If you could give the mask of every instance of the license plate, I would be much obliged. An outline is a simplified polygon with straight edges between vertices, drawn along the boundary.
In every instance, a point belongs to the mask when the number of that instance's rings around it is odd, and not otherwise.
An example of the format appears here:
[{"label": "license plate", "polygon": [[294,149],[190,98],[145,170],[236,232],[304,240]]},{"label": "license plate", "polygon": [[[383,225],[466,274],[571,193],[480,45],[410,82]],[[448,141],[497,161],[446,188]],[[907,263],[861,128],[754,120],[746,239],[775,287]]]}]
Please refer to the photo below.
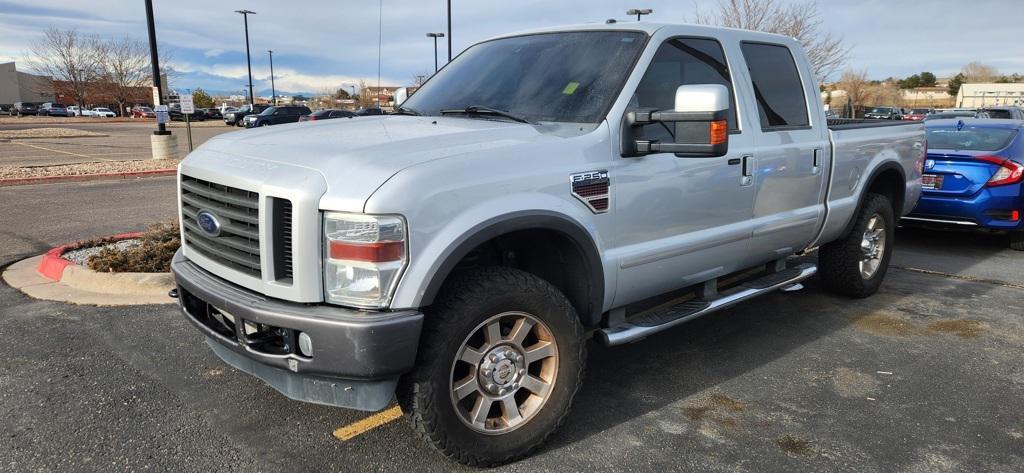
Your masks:
[{"label": "license plate", "polygon": [[944,176],[940,175],[928,174],[924,174],[922,177],[922,188],[930,190],[937,190],[942,189],[943,179]]}]

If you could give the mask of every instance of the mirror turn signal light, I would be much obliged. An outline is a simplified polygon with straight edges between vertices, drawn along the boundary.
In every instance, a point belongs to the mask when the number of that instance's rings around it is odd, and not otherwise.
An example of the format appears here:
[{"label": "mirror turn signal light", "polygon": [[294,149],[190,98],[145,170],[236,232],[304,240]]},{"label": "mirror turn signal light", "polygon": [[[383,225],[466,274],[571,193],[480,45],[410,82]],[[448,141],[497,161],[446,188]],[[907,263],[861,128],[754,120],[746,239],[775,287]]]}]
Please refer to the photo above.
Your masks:
[{"label": "mirror turn signal light", "polygon": [[728,128],[726,120],[715,120],[710,122],[710,145],[716,145],[724,143],[727,141]]}]

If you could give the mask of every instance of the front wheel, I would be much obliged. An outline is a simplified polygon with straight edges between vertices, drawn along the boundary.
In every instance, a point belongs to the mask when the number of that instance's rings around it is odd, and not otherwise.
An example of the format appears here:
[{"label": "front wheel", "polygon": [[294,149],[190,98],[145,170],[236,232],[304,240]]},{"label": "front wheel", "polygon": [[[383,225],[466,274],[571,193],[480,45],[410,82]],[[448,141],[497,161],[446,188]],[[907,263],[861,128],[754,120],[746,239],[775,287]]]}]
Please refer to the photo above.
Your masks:
[{"label": "front wheel", "polygon": [[890,201],[886,196],[872,193],[866,196],[850,233],[843,238],[825,245],[819,251],[819,273],[826,288],[832,292],[852,297],[861,298],[874,294],[880,286],[888,269],[894,245],[895,213]]},{"label": "front wheel", "polygon": [[459,275],[447,284],[435,304],[425,311],[425,324],[416,369],[402,379],[398,394],[400,404],[420,436],[445,455],[467,465],[492,466],[510,462],[531,454],[564,419],[582,380],[585,361],[583,332],[575,311],[563,294],[549,283],[529,273],[509,268],[476,269]]}]

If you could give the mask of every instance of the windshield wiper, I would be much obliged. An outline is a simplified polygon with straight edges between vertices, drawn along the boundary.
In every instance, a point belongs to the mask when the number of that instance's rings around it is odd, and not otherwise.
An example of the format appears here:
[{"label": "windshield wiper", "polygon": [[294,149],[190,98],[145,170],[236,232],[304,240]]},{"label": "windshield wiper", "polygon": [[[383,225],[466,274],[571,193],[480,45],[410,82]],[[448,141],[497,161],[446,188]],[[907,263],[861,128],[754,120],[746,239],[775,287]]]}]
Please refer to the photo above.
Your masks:
[{"label": "windshield wiper", "polygon": [[406,107],[399,107],[391,114],[396,115],[401,115],[420,116],[421,113],[413,109]]},{"label": "windshield wiper", "polygon": [[505,111],[485,106],[473,105],[460,109],[444,109],[440,110],[440,114],[460,113],[470,115],[492,115],[504,117],[520,123],[535,124],[531,121],[518,115]]}]

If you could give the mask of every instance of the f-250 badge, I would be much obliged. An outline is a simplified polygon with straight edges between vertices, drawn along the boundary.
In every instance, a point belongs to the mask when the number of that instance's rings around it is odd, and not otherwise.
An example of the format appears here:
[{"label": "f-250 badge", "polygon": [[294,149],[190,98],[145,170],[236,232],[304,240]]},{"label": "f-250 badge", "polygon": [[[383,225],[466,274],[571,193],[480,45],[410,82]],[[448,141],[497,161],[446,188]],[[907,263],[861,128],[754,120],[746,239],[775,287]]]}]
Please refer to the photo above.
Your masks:
[{"label": "f-250 badge", "polygon": [[607,212],[609,208],[610,196],[610,182],[607,170],[598,170],[574,174],[570,176],[571,193],[588,207],[593,212],[597,214]]}]

